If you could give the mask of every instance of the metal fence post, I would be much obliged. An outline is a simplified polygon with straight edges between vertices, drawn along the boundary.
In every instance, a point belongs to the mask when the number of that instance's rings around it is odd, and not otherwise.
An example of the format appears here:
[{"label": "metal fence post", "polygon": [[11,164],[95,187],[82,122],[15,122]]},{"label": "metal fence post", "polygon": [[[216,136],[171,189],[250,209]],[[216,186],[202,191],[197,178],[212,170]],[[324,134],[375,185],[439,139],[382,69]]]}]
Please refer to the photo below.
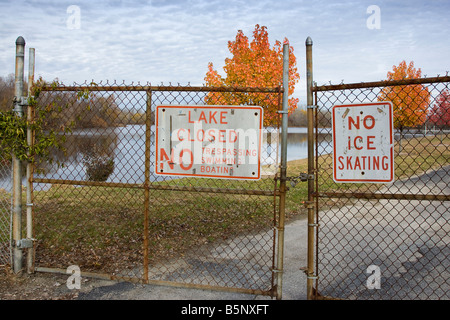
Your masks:
[{"label": "metal fence post", "polygon": [[[12,155],[13,161],[13,224],[12,228],[13,234],[13,244],[14,248],[13,253],[13,269],[14,273],[19,273],[22,269],[22,249],[19,245],[22,235],[22,168],[21,161],[14,154]],[[22,117],[23,115],[22,103],[24,80],[24,57],[25,41],[23,37],[19,36],[16,41],[15,81],[15,87],[14,110],[18,116]]]},{"label": "metal fence post", "polygon": [[150,90],[146,92],[146,110],[145,133],[145,182],[144,199],[144,226],[143,249],[144,256],[143,265],[143,279],[144,283],[148,283],[149,277],[149,222],[150,200],[150,165],[151,161],[150,157],[151,141],[151,113],[152,91]]},{"label": "metal fence post", "polygon": [[[33,237],[33,188],[33,164],[29,161],[26,168],[26,199],[27,235],[27,239],[31,240]],[[29,52],[29,59],[28,82],[28,98],[32,95],[31,91],[34,80],[35,58],[35,49],[30,47]],[[33,264],[34,250],[33,246],[29,246],[27,253],[27,273],[33,273]],[[34,142],[33,135],[33,131],[30,125],[27,126],[27,145],[31,147]],[[29,124],[33,123],[34,115],[33,105],[28,105],[27,112],[27,120]]]},{"label": "metal fence post", "polygon": [[282,123],[281,146],[281,156],[280,185],[280,196],[279,211],[280,209],[278,228],[278,240],[277,283],[277,299],[282,299],[282,282],[283,270],[284,248],[284,236],[285,214],[286,179],[287,167],[287,139],[288,117],[289,76],[289,44],[285,43],[283,46],[283,85],[282,114]]},{"label": "metal fence post", "polygon": [[[307,84],[307,99],[308,141],[308,176],[313,176],[315,172],[314,171],[314,127],[313,120],[314,122],[313,111],[313,97],[312,93],[313,75],[312,52],[312,46],[313,44],[312,40],[309,36],[305,41],[306,49]],[[314,179],[308,179],[308,203],[307,207],[308,213],[308,234],[307,238],[308,243],[307,250],[307,300],[313,299],[313,289],[314,269],[314,242],[315,228],[314,209],[313,205]]]}]

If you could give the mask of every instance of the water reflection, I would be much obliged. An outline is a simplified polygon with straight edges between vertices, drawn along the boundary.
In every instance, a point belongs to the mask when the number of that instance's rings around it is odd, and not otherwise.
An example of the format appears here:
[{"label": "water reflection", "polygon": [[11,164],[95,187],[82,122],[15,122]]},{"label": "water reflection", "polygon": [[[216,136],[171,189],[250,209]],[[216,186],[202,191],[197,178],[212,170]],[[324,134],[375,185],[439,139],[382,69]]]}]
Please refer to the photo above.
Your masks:
[{"label": "water reflection", "polygon": [[[44,173],[34,175],[36,177],[62,180],[93,181],[103,181],[123,183],[143,183],[145,166],[145,126],[139,125],[129,125],[125,127],[75,130],[67,139],[65,146],[66,150],[65,154],[59,151],[55,153],[55,159],[64,164],[62,168],[54,164],[44,164],[40,166]],[[307,158],[307,133],[306,128],[289,128],[287,138],[287,161]],[[278,130],[272,129],[263,132],[262,164],[272,164],[275,169],[280,160],[280,146],[279,142],[280,136]],[[320,153],[331,152],[331,133],[325,129],[318,134]],[[151,127],[150,156],[152,164],[150,168],[152,181],[164,179],[164,177],[154,175],[155,139],[154,135],[155,127]],[[4,173],[0,179],[0,188],[6,189],[10,187],[10,174]]]}]

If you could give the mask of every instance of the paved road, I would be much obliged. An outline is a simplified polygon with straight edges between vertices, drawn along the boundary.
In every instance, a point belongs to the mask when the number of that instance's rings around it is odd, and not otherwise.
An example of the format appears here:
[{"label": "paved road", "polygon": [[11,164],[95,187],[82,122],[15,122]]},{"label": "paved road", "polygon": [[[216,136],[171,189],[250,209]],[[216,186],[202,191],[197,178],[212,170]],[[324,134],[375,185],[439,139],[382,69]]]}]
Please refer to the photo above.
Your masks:
[{"label": "paved road", "polygon": [[[78,299],[99,300],[165,300],[266,300],[271,297],[257,296],[248,294],[224,292],[220,291],[180,288],[151,285],[146,285],[127,283],[117,283],[105,281],[103,286],[95,288],[88,292],[81,293]],[[288,224],[285,228],[285,252],[283,286],[283,300],[306,300],[306,277],[300,268],[306,266],[306,220],[302,218]]]},{"label": "paved road", "polygon": [[[358,200],[354,205],[335,210],[325,211],[320,214],[322,218],[320,230],[324,245],[320,245],[322,261],[318,264],[322,271],[319,291],[324,295],[354,299],[450,299],[450,201],[384,200]],[[385,193],[418,194],[450,194],[450,165],[439,170],[430,172],[408,180],[398,181],[381,191]],[[381,288],[373,290],[367,289],[367,280],[370,275],[367,271],[368,266],[379,267],[381,278]]]},{"label": "paved road", "polygon": [[[354,205],[335,210],[321,211],[320,215],[323,219],[320,226],[322,235],[333,234],[327,246],[321,246],[321,257],[326,259],[326,265],[321,265],[321,284],[319,288],[322,294],[353,299],[432,299],[440,297],[449,300],[450,258],[450,206],[449,202],[429,201],[382,200],[358,202]],[[104,285],[80,294],[80,299],[202,300],[265,300],[271,298],[244,294],[137,284],[105,282]],[[283,300],[306,300],[306,276],[299,268],[306,266],[307,247],[306,249],[307,223],[305,217],[288,224],[285,229],[285,255],[283,285]],[[434,192],[450,194],[450,166],[406,181],[398,181],[382,192],[405,193],[425,193]],[[367,269],[368,265],[377,265],[381,271],[381,290],[367,290]]]}]

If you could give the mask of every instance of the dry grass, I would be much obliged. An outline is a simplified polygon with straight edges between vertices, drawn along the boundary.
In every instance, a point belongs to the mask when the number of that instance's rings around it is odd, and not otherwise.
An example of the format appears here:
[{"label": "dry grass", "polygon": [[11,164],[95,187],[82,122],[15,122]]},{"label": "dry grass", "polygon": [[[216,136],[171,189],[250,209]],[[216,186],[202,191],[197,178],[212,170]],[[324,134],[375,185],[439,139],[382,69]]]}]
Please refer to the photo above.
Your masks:
[{"label": "dry grass", "polygon": [[[36,261],[37,265],[64,268],[72,264],[77,264],[84,270],[108,272],[114,273],[120,270],[129,269],[143,261],[144,225],[144,190],[135,188],[77,187],[62,185],[53,185],[50,190],[34,192],[37,250]],[[270,229],[274,223],[274,205],[278,208],[278,197],[217,193],[200,193],[180,191],[170,191],[150,190],[150,198],[148,216],[148,239],[150,264],[175,256],[182,255],[192,248],[222,241],[240,235]],[[437,137],[425,137],[404,140],[401,153],[396,145],[395,167],[396,180],[421,174],[429,170],[441,167],[450,163],[449,138],[445,137],[442,141]],[[237,188],[257,190],[274,190],[274,181],[270,177],[259,181],[229,182],[225,180],[195,179],[191,178],[163,183],[167,185],[182,183],[189,186],[224,188]],[[318,160],[321,171],[319,175],[320,191],[346,190],[356,190],[360,192],[377,189],[380,185],[350,184],[335,184],[332,179],[331,155],[322,155]],[[307,199],[307,183],[300,182],[294,187],[290,187],[286,200],[286,215],[288,219],[306,212],[302,203]],[[307,159],[288,162],[288,176],[298,176],[300,172],[307,172]],[[7,202],[6,193],[0,193],[0,200]],[[340,205],[330,201],[329,206]],[[214,186],[207,185],[210,181],[214,181]]]}]

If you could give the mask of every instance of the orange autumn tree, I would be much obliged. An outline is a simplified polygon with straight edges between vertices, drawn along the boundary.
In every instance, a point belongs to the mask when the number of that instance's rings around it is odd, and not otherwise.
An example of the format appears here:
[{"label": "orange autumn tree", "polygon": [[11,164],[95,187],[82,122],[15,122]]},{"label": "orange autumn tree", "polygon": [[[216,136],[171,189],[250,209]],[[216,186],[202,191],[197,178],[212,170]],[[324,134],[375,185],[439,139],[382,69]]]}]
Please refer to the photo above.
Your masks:
[{"label": "orange autumn tree", "polygon": [[[390,101],[393,103],[394,111],[394,127],[400,129],[401,133],[405,127],[414,127],[422,125],[426,121],[428,109],[430,101],[430,94],[427,88],[420,84],[415,84],[413,85],[389,86],[384,88],[381,92],[378,98],[379,101]],[[420,68],[414,68],[414,63],[412,60],[408,66],[404,60],[397,66],[393,66],[393,71],[387,73],[387,80],[390,81],[397,80],[416,79],[421,78],[422,73]]]},{"label": "orange autumn tree", "polygon": [[[280,41],[276,41],[274,46],[271,47],[268,36],[267,27],[256,25],[253,34],[253,39],[251,43],[241,30],[239,30],[234,41],[228,41],[228,48],[233,58],[226,58],[224,69],[226,77],[222,77],[214,68],[213,63],[209,62],[205,80],[207,86],[221,87],[219,86],[273,88],[282,85],[283,63],[283,46]],[[264,106],[264,126],[276,125],[279,119],[278,108],[278,100],[272,96],[262,93],[234,92],[232,93],[209,93],[205,100],[207,104],[230,104],[243,105],[247,104]],[[289,66],[289,97],[294,93],[295,84],[299,81],[299,75],[296,65],[296,58],[293,52],[293,47],[290,47]],[[287,100],[289,105],[288,110],[290,115],[296,108],[298,103],[298,99],[292,97]]]}]

